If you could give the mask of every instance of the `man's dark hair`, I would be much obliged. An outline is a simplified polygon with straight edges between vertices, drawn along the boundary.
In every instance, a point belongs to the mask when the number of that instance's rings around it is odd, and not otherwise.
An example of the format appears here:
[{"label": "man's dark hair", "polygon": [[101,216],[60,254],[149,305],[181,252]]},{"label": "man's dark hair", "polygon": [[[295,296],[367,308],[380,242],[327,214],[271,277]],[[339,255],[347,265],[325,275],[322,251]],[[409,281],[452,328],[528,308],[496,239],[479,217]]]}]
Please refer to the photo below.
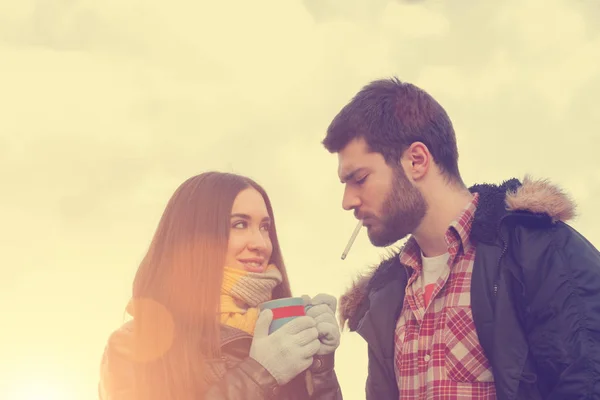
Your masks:
[{"label": "man's dark hair", "polygon": [[344,149],[351,140],[361,138],[365,140],[370,151],[381,153],[389,165],[394,165],[399,161],[402,154],[411,144],[418,141],[426,145],[443,174],[453,182],[462,183],[458,168],[458,153],[455,134],[451,121],[444,109],[434,98],[421,89],[409,83],[405,83],[395,78],[376,80],[361,89],[354,97],[336,116],[328,127],[326,136],[322,143],[329,152],[336,153]]}]

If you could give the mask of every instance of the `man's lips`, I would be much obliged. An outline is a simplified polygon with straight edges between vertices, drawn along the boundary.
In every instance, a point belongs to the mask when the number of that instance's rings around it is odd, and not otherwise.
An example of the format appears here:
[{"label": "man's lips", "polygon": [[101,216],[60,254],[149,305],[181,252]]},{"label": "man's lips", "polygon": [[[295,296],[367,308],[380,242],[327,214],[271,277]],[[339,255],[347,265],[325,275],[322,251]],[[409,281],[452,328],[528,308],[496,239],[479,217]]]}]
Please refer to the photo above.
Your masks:
[{"label": "man's lips", "polygon": [[370,217],[365,217],[361,219],[363,224],[363,226],[367,226],[368,227],[371,223],[372,225],[373,219]]}]

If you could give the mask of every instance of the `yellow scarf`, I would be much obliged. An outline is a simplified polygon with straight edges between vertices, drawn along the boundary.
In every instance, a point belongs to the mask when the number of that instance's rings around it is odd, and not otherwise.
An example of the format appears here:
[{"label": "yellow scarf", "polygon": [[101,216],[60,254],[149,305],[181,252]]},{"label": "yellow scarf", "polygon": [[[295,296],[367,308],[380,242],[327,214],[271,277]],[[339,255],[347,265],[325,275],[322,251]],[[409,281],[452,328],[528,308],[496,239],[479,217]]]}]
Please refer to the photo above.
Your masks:
[{"label": "yellow scarf", "polygon": [[281,273],[275,265],[269,265],[265,271],[261,273],[247,272],[249,271],[229,267],[225,267],[220,299],[220,323],[242,330],[250,334],[253,334],[259,311],[257,306],[263,302],[271,300],[272,296],[272,290],[281,283],[282,279]]}]

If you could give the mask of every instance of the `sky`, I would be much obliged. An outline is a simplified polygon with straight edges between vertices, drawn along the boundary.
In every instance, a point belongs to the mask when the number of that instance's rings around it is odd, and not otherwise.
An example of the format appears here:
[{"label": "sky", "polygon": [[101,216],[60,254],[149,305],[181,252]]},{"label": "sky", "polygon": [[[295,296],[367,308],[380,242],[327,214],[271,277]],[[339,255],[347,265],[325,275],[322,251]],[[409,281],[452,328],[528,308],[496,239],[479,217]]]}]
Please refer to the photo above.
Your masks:
[{"label": "sky", "polygon": [[[600,211],[592,204],[600,195],[597,95],[600,91],[600,3],[593,0],[482,0],[475,2],[366,0],[159,1],[155,0],[0,0],[0,220],[4,228],[0,232],[0,313],[3,319],[0,346],[0,398],[10,400],[70,400],[95,397],[100,358],[108,335],[121,324],[134,275],[168,199],[180,182],[209,169],[250,175],[266,188],[273,203],[279,235],[294,294],[343,293],[360,272],[379,262],[386,249],[372,247],[363,230],[344,262],[339,257],[356,224],[352,214],[341,209],[342,186],[337,177],[337,156],[328,153],[320,143],[332,118],[360,88],[372,80],[394,76],[415,84],[432,94],[447,110],[457,134],[464,183],[498,183],[512,177],[546,178],[564,188],[578,204],[578,218],[571,224],[597,246],[600,242]],[[363,399],[367,367],[366,344],[357,334],[344,331],[336,357],[338,377],[346,400]]]}]

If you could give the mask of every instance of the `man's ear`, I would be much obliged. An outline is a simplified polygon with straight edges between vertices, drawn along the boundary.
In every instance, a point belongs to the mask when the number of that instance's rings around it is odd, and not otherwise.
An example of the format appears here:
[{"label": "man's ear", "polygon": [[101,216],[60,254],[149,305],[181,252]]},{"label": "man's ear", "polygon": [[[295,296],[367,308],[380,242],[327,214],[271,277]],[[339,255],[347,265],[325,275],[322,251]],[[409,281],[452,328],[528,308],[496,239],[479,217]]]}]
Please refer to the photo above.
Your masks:
[{"label": "man's ear", "polygon": [[431,153],[425,144],[421,142],[413,142],[405,151],[401,160],[403,168],[407,177],[413,182],[422,179],[427,173],[433,160]]}]

